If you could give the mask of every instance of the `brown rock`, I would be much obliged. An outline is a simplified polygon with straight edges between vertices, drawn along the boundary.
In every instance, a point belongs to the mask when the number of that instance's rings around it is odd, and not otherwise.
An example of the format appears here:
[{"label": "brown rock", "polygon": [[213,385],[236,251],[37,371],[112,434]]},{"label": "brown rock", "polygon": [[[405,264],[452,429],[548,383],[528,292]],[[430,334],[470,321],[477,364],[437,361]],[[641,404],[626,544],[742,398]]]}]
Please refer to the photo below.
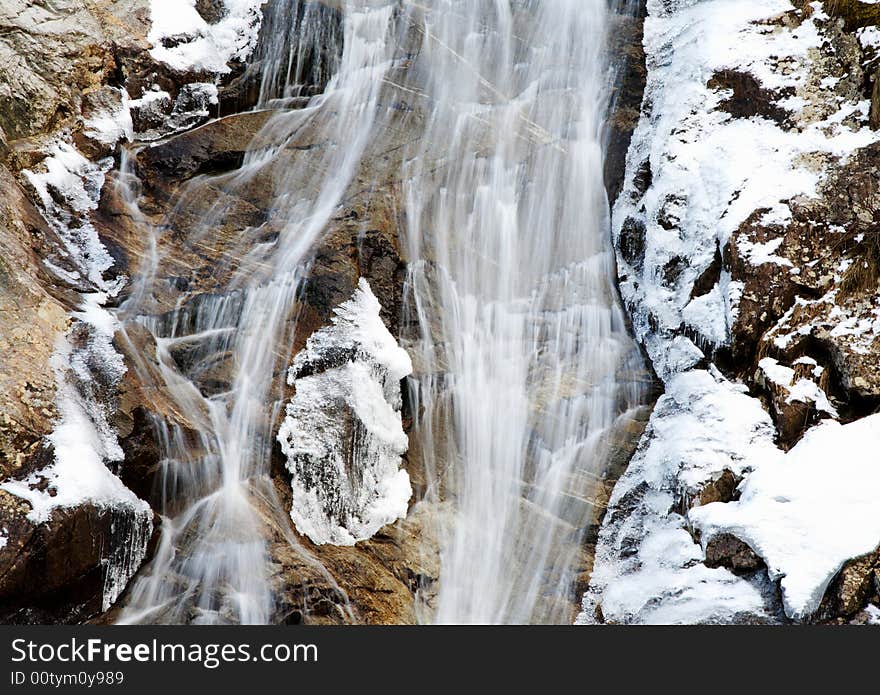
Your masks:
[{"label": "brown rock", "polygon": [[153,182],[157,177],[177,182],[184,181],[199,174],[216,173],[236,169],[241,163],[254,136],[273,114],[269,111],[258,111],[228,116],[181,134],[161,144],[144,149],[139,158],[140,173],[146,181]]},{"label": "brown rock", "polygon": [[738,499],[738,493],[737,488],[742,481],[742,477],[738,476],[728,469],[725,469],[719,476],[705,485],[700,492],[699,497],[699,503],[701,507],[714,502],[726,503]]},{"label": "brown rock", "polygon": [[102,601],[108,564],[114,547],[125,547],[130,541],[131,526],[138,523],[130,510],[100,508],[86,504],[74,507],[54,510],[48,522],[35,524],[26,517],[31,505],[0,490],[0,513],[8,542],[0,551],[0,623],[61,623],[80,622],[103,611]]},{"label": "brown rock", "polygon": [[765,566],[763,560],[744,542],[730,534],[724,533],[713,537],[706,543],[705,558],[705,565],[710,568],[725,567],[736,573],[746,573],[755,571]]},{"label": "brown rock", "polygon": [[851,617],[867,606],[869,600],[880,598],[880,585],[877,580],[880,576],[880,547],[877,550],[852,560],[845,564],[826,590],[816,617],[820,621],[831,621],[835,619]]}]

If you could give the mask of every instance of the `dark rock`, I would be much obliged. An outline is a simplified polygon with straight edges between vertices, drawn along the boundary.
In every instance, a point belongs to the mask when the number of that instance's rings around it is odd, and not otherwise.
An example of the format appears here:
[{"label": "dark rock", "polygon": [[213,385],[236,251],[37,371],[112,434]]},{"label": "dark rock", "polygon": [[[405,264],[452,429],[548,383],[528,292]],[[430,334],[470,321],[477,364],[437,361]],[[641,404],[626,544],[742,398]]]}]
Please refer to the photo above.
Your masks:
[{"label": "dark rock", "polygon": [[764,567],[764,561],[744,542],[732,535],[725,533],[713,537],[706,543],[705,560],[706,566],[711,568],[720,567],[725,567],[736,573],[746,573],[755,571]]},{"label": "dark rock", "polygon": [[130,508],[101,508],[86,504],[74,507],[53,510],[50,520],[36,525],[25,517],[30,505],[0,491],[0,506],[7,535],[7,545],[0,549],[0,623],[73,623],[85,620],[101,612],[108,560],[108,548],[125,547],[130,541],[131,523],[137,523]]},{"label": "dark rock", "polygon": [[725,469],[720,476],[706,484],[699,493],[699,502],[701,506],[716,502],[726,503],[737,500],[739,496],[737,488],[742,481],[742,477],[738,476],[728,469]]},{"label": "dark rock", "polygon": [[722,267],[722,256],[720,248],[716,243],[716,249],[711,263],[696,280],[694,284],[691,296],[693,298],[707,294],[719,283]]},{"label": "dark rock", "polygon": [[[610,32],[611,42],[610,50],[622,59],[614,84],[614,99],[607,123],[609,129],[604,168],[604,180],[609,199],[613,203],[618,196],[622,187],[627,153],[633,132],[640,117],[642,100],[645,88],[647,75],[644,50],[642,45],[644,20],[646,13],[646,0],[639,0],[632,15],[624,14],[612,14],[611,19],[613,26]],[[650,164],[642,177],[646,190],[650,183]]]},{"label": "dark rock", "polygon": [[646,225],[643,220],[633,217],[628,217],[624,222],[621,228],[618,241],[618,245],[622,256],[626,262],[635,268],[641,267],[644,259],[646,236]]},{"label": "dark rock", "polygon": [[764,88],[753,74],[732,70],[722,70],[714,74],[706,86],[712,89],[732,90],[733,95],[719,103],[719,108],[737,118],[748,118],[759,116],[772,120],[780,124],[786,123],[791,114],[787,111],[775,105],[781,95]]},{"label": "dark rock", "polygon": [[638,195],[644,195],[651,186],[653,181],[653,175],[650,160],[646,158],[638,167],[633,177],[632,183],[635,190]]},{"label": "dark rock", "polygon": [[875,72],[873,79],[873,86],[871,94],[871,100],[869,116],[869,122],[872,129],[876,130],[880,129],[880,72]]},{"label": "dark rock", "polygon": [[823,0],[823,6],[826,12],[833,18],[839,18],[843,20],[843,29],[847,32],[853,32],[857,29],[880,24],[880,8],[876,4],[863,2],[859,0]]},{"label": "dark rock", "polygon": [[228,171],[239,167],[254,136],[272,115],[268,110],[228,116],[177,136],[161,144],[144,149],[139,158],[139,166],[142,176],[149,181],[158,178],[180,182],[201,174]]},{"label": "dark rock", "polygon": [[228,12],[223,0],[196,0],[195,8],[198,14],[209,24],[216,24],[228,14]]},{"label": "dark rock", "polygon": [[867,606],[868,602],[880,598],[880,553],[879,549],[849,561],[844,566],[827,588],[816,617],[820,621],[829,621],[839,618],[847,618],[854,615]]}]

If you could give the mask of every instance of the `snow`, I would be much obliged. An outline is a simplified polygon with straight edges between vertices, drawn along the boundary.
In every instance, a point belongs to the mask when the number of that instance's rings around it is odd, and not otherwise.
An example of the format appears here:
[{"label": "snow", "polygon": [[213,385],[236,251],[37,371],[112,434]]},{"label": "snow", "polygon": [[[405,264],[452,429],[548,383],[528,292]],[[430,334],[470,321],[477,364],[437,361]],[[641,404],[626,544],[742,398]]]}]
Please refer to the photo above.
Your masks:
[{"label": "snow", "polygon": [[266,0],[222,0],[227,13],[215,24],[210,24],[203,19],[196,10],[196,0],[151,0],[151,28],[147,37],[154,47],[150,52],[155,59],[178,71],[203,71],[220,74],[229,73],[231,61],[242,61],[252,52],[256,44],[262,17],[261,9]]},{"label": "snow", "polygon": [[287,381],[296,388],[277,436],[290,469],[293,497],[291,516],[297,529],[317,544],[353,545],[372,536],[383,526],[406,516],[412,492],[408,473],[401,468],[402,456],[408,449],[408,439],[402,427],[400,381],[412,372],[410,357],[397,343],[380,318],[381,306],[365,279],[361,279],[353,297],[336,309],[331,325],[311,335],[304,350],[295,357]]},{"label": "snow", "polygon": [[880,446],[880,415],[874,415],[846,425],[827,421],[814,428],[789,452],[767,451],[762,461],[758,452],[749,452],[755,470],[744,483],[740,500],[726,504],[714,503],[691,511],[690,518],[702,532],[704,543],[718,533],[729,532],[746,542],[766,561],[771,579],[780,579],[786,613],[793,619],[807,619],[816,611],[830,581],[848,560],[875,550],[880,544],[880,516],[877,512],[877,492],[880,488],[880,461],[875,454]]},{"label": "snow", "polygon": [[[798,402],[814,404],[817,410],[824,412],[834,418],[838,417],[837,411],[829,401],[824,391],[812,380],[805,378],[795,379],[795,372],[793,368],[786,367],[773,358],[763,358],[759,363],[759,368],[769,380],[787,392],[786,403]],[[816,361],[806,357],[811,362],[805,362],[803,357],[795,363],[816,365]],[[816,376],[821,375],[822,369],[816,366],[813,371]]]},{"label": "snow", "polygon": [[[143,561],[153,528],[151,507],[129,490],[108,466],[121,462],[124,456],[112,424],[113,404],[105,395],[117,387],[127,368],[112,344],[119,323],[104,305],[120,290],[123,278],[105,277],[114,264],[89,217],[97,209],[105,174],[113,159],[90,163],[74,146],[60,138],[48,143],[47,156],[36,169],[22,172],[36,194],[36,201],[47,223],[57,232],[65,248],[59,250],[69,271],[45,258],[46,266],[80,291],[81,306],[70,314],[74,320],[69,333],[60,340],[50,361],[57,383],[56,408],[59,415],[47,440],[54,453],[54,463],[22,480],[6,480],[0,488],[25,500],[32,506],[27,518],[35,524],[52,523],[53,510],[89,504],[110,514],[110,535],[102,552],[104,586],[102,604],[105,611],[112,605]],[[95,136],[106,137],[108,144],[116,135],[115,125],[122,123],[125,137],[129,134],[125,120],[116,113],[91,121]]]},{"label": "snow", "polygon": [[84,134],[106,145],[115,146],[120,140],[133,140],[133,127],[128,94],[125,89],[117,88],[120,100],[118,108],[104,108],[94,113],[84,121]]},{"label": "snow", "polygon": [[[55,140],[48,145],[47,156],[36,170],[23,170],[23,174],[35,190],[38,201],[48,222],[64,241],[66,260],[76,268],[69,279],[84,279],[99,288],[106,289],[104,274],[113,264],[113,259],[99,240],[97,232],[89,221],[89,214],[96,209],[106,171],[112,166],[112,159],[105,159],[93,164],[70,144],[61,140]],[[57,265],[46,263],[50,270],[57,270]],[[56,200],[63,200],[65,205],[60,205]]]},{"label": "snow", "polygon": [[742,615],[761,622],[774,620],[759,579],[740,578],[724,568],[710,569],[701,563],[703,553],[686,528],[688,524],[676,502],[693,494],[726,469],[740,476],[748,471],[753,452],[775,453],[773,422],[757,401],[716,372],[694,370],[671,377],[665,394],[659,399],[647,431],[626,473],[615,487],[599,537],[594,571],[578,622],[591,623],[598,604],[607,623],[684,624],[729,622]]},{"label": "snow", "polygon": [[[705,364],[705,349],[728,344],[744,286],[722,271],[714,289],[694,297],[694,284],[753,213],[770,235],[759,239],[736,235],[740,258],[755,265],[773,263],[801,270],[778,254],[785,225],[793,218],[787,201],[816,195],[833,158],[842,160],[879,137],[867,127],[867,101],[846,101],[833,92],[838,80],[822,80],[812,65],[825,38],[822,22],[828,19],[819,2],[812,3],[813,15],[794,28],[776,19],[794,8],[785,0],[648,0],[644,42],[648,69],[644,107],[628,153],[626,183],[613,209],[612,230],[617,247],[621,294],[633,320],[633,327],[665,387],[635,457],[615,488],[599,535],[594,571],[578,622],[647,623],[777,622],[808,619],[831,578],[845,561],[877,547],[876,470],[864,453],[876,450],[876,421],[844,425],[827,419],[787,454],[776,447],[774,424],[758,399]],[[791,112],[782,123],[762,115],[734,118],[720,108],[732,91],[707,86],[721,69],[752,74],[765,90],[787,90],[774,104]],[[727,570],[706,568],[695,531],[701,531],[704,544],[716,533],[731,532],[745,540],[765,559],[770,570],[737,576]],[[880,334],[880,308],[869,315],[836,305],[833,292],[817,300],[797,299],[797,307],[811,303],[828,305],[815,324],[864,348]],[[807,402],[834,418],[837,412],[817,383],[823,369],[816,363],[797,362],[817,380],[795,376],[795,369],[765,359],[760,366],[786,393],[787,402]],[[744,479],[740,501],[699,506],[699,490],[727,470]],[[645,226],[644,255],[629,263],[620,251],[621,234],[629,218]],[[796,312],[792,308],[774,338],[781,348],[793,337],[784,333]],[[650,183],[646,190],[638,186],[646,163],[650,164]],[[781,581],[784,605],[779,605],[772,579]],[[867,520],[873,491],[875,518]]]},{"label": "snow", "polygon": [[155,140],[192,127],[211,116],[219,101],[219,94],[216,84],[204,82],[193,82],[183,85],[180,89],[177,97],[173,102],[169,93],[154,85],[138,99],[129,101],[131,112],[139,117],[141,128],[136,134],[139,141],[148,141]]},{"label": "snow", "polygon": [[[812,111],[806,101],[787,100],[799,127],[790,129],[765,117],[733,118],[718,107],[731,92],[708,88],[707,83],[723,68],[754,75],[765,89],[805,89],[811,50],[819,46],[823,39],[815,23],[824,16],[818,5],[812,17],[794,30],[762,22],[793,8],[784,0],[709,0],[694,2],[649,0],[644,40],[649,70],[646,99],[651,111],[642,114],[628,156],[627,185],[614,208],[613,231],[617,240],[628,217],[643,221],[647,230],[643,268],[634,268],[621,259],[621,293],[632,312],[636,334],[645,345],[659,375],[664,379],[680,369],[681,346],[673,346],[665,333],[674,332],[684,319],[710,344],[724,344],[738,298],[735,284],[689,307],[693,283],[712,261],[719,244],[723,248],[734,232],[755,210],[768,209],[763,222],[783,223],[791,216],[783,201],[815,193],[824,173],[813,164],[816,152],[841,157],[878,139],[866,124],[867,102],[841,103],[824,120],[811,120]],[[772,239],[759,243],[739,238],[739,250],[753,263],[791,263],[774,254],[782,240]],[[646,159],[651,165],[652,185],[643,195],[633,188],[634,174]],[[687,261],[685,270],[671,287],[660,270],[678,257]],[[854,131],[842,121],[855,114],[863,124]],[[672,214],[677,228],[667,229],[659,222]]]}]

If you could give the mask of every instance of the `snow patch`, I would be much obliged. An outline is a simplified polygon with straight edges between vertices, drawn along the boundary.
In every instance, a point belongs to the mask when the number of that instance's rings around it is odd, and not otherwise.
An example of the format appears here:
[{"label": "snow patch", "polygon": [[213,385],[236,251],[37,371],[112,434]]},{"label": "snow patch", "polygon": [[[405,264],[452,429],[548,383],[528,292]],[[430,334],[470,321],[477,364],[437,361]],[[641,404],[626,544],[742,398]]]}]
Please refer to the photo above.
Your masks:
[{"label": "snow patch", "polygon": [[84,134],[89,137],[105,145],[114,146],[122,140],[132,140],[134,131],[128,94],[124,88],[117,88],[120,100],[116,108],[106,107],[97,111],[84,121]]},{"label": "snow patch", "polygon": [[[720,107],[731,92],[706,86],[723,69],[751,75],[767,90],[797,90],[808,85],[811,52],[824,41],[817,24],[825,15],[815,2],[813,15],[794,29],[767,21],[793,8],[787,0],[649,0],[644,42],[649,70],[645,100],[646,107],[634,134],[627,161],[627,183],[613,210],[613,234],[618,243],[629,219],[645,224],[644,255],[633,265],[620,256],[621,293],[631,312],[637,338],[643,342],[660,377],[667,378],[681,368],[681,346],[670,343],[669,336],[685,321],[701,338],[716,346],[730,340],[725,327],[731,325],[737,296],[725,304],[711,297],[692,303],[691,291],[702,270],[709,266],[715,254],[755,210],[766,210],[761,221],[780,225],[791,218],[785,200],[814,194],[824,175],[815,155],[845,158],[856,149],[876,141],[878,136],[867,124],[867,102],[842,103],[824,120],[809,121],[809,104],[787,100],[799,127],[790,129],[768,117],[734,118]],[[751,263],[792,264],[775,253],[782,241],[774,238],[761,244],[738,238],[738,248]],[[649,162],[652,182],[647,191],[637,190],[638,170]],[[663,270],[676,264],[685,269],[672,283]],[[855,130],[843,121],[853,117],[860,123]]]},{"label": "snow patch", "polygon": [[874,415],[846,425],[827,420],[814,428],[788,453],[770,450],[749,452],[751,464],[755,469],[742,485],[740,500],[724,504],[714,503],[690,511],[690,518],[701,531],[704,543],[719,533],[731,533],[747,543],[766,561],[771,579],[780,579],[786,613],[793,619],[807,619],[816,611],[829,583],[848,560],[875,550],[880,544],[880,516],[877,512],[877,492],[880,488],[880,463],[874,453],[880,448],[880,415]]},{"label": "snow patch", "polygon": [[22,172],[35,191],[44,216],[52,228],[57,232],[64,244],[63,254],[65,263],[72,266],[72,271],[64,271],[55,264],[47,263],[47,267],[69,281],[84,280],[96,288],[107,289],[104,273],[112,267],[114,261],[99,239],[97,232],[88,217],[97,207],[106,173],[114,162],[109,158],[92,163],[70,144],[61,140],[56,140],[49,144],[46,157],[37,169]]},{"label": "snow patch", "polygon": [[740,476],[749,470],[753,451],[775,452],[773,423],[757,401],[716,372],[697,370],[677,375],[667,383],[667,392],[659,399],[645,435],[626,473],[615,486],[599,537],[593,574],[578,623],[593,623],[599,607],[605,622],[661,624],[724,623],[745,616],[751,621],[773,622],[774,616],[760,578],[742,578],[723,568],[711,569],[702,564],[703,552],[687,531],[687,522],[676,501],[696,494],[703,486],[727,469]]},{"label": "snow patch", "polygon": [[[878,140],[867,124],[868,102],[846,101],[834,93],[835,81],[811,82],[815,50],[823,44],[826,15],[817,1],[798,27],[778,19],[794,7],[786,0],[648,0],[644,39],[648,74],[643,110],[628,153],[626,183],[613,209],[612,230],[618,251],[621,294],[632,317],[634,330],[666,387],[630,467],[617,484],[598,538],[595,568],[579,622],[775,622],[808,616],[841,563],[878,546],[877,517],[867,522],[869,492],[877,491],[876,469],[857,457],[876,448],[875,435],[828,421],[786,455],[775,446],[775,427],[759,401],[714,369],[701,370],[708,349],[728,344],[744,287],[722,270],[714,287],[695,297],[694,287],[734,235],[754,213],[764,227],[791,223],[788,201],[817,194],[830,163]],[[794,331],[827,330],[865,348],[880,334],[880,308],[867,315],[836,306],[833,292],[817,300],[798,299],[772,336],[780,348],[792,341]],[[704,552],[689,533],[697,519],[703,525],[703,542],[726,529],[740,529],[771,569],[741,576],[703,565]],[[767,93],[791,95],[772,104],[778,111],[746,118],[733,116],[723,108],[732,91],[707,86],[722,70],[753,77]],[[762,363],[788,391],[787,399],[809,402],[833,417],[837,413],[816,383],[773,361]],[[727,470],[746,480],[741,486],[753,499],[689,510],[701,488]],[[800,270],[778,254],[782,239],[744,239],[737,235],[739,255],[751,264],[776,263]],[[811,303],[828,305],[814,326],[791,328],[796,308]],[[834,454],[833,432],[854,434],[847,447]],[[772,579],[782,579],[785,606],[779,605]],[[804,364],[800,371],[821,377],[819,364]],[[813,542],[811,525],[830,524]],[[821,489],[836,500],[818,501]],[[842,450],[850,453],[845,464],[838,464]]]},{"label": "snow patch", "polygon": [[[54,453],[54,463],[22,480],[7,480],[0,488],[27,501],[32,508],[26,517],[35,524],[51,523],[53,510],[88,504],[111,513],[110,534],[102,558],[104,577],[103,610],[108,610],[143,561],[153,528],[151,507],[125,486],[109,467],[124,460],[112,421],[116,389],[127,368],[112,344],[119,323],[104,306],[119,290],[125,278],[104,278],[114,262],[89,219],[97,208],[107,169],[113,164],[110,158],[92,164],[68,142],[57,140],[51,143],[39,170],[25,170],[23,174],[34,189],[39,207],[48,224],[56,231],[65,248],[59,250],[69,271],[47,260],[46,265],[66,281],[75,283],[81,293],[82,305],[72,313],[73,323],[67,336],[60,340],[50,361],[57,383],[56,407],[59,416],[47,441]],[[111,129],[99,119],[97,128],[109,138]]]},{"label": "snow patch", "polygon": [[[838,418],[838,412],[830,402],[822,389],[812,379],[802,378],[796,379],[795,370],[780,364],[777,360],[770,358],[764,358],[759,363],[759,368],[769,381],[785,390],[787,394],[785,402],[789,404],[793,402],[800,402],[814,405],[816,409],[829,415],[834,418]],[[813,374],[819,377],[823,370],[810,358],[806,358],[809,362],[804,361],[805,358],[801,358],[795,364],[814,365]]]},{"label": "snow patch", "polygon": [[196,11],[196,0],[151,0],[151,28],[147,37],[154,47],[150,52],[153,58],[179,71],[202,71],[221,74],[230,72],[230,61],[243,61],[255,48],[262,19],[262,6],[267,0],[222,0],[226,12],[216,24],[210,24]]},{"label": "snow patch", "polygon": [[331,325],[311,335],[304,350],[295,357],[287,381],[297,389],[278,434],[292,479],[293,502],[290,514],[298,530],[317,544],[353,545],[372,536],[383,526],[406,516],[412,491],[408,474],[401,468],[402,456],[408,449],[408,439],[402,427],[400,381],[412,372],[410,357],[397,343],[380,318],[381,306],[365,279],[361,279],[353,297],[336,309]]}]

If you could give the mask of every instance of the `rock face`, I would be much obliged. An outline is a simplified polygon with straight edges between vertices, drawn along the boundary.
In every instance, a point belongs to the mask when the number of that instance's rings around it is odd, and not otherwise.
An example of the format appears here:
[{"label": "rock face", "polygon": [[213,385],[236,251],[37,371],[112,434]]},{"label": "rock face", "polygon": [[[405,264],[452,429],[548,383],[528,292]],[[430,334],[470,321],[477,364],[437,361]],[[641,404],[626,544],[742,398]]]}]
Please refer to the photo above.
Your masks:
[{"label": "rock face", "polygon": [[[191,126],[208,117],[207,108],[218,93],[208,72],[174,70],[149,55],[150,4],[145,0],[101,4],[62,1],[49,5],[19,2],[5,3],[0,20],[9,29],[0,40],[0,53],[6,57],[0,70],[0,323],[0,480],[3,488],[0,516],[0,612],[3,620],[18,622],[72,622],[85,620],[108,609],[143,562],[158,524],[148,506],[120,482],[117,472],[143,497],[150,496],[158,463],[152,429],[142,407],[148,400],[112,343],[117,324],[105,307],[120,300],[119,288],[125,283],[125,250],[103,231],[125,225],[104,216],[101,190],[122,141],[143,129],[151,137]],[[160,118],[162,126],[147,122],[147,114]]]},{"label": "rock face", "polygon": [[[797,2],[731,16],[706,4],[692,8],[681,2],[649,2],[646,24],[647,90],[614,220],[622,291],[638,336],[668,389],[632,466],[616,490],[600,538],[597,576],[585,601],[584,620],[594,620],[597,608],[606,621],[730,622],[798,619],[844,621],[880,599],[869,580],[871,561],[854,557],[829,586],[821,608],[805,616],[781,601],[762,566],[773,553],[754,545],[759,519],[732,514],[729,525],[701,523],[751,505],[739,493],[759,496],[781,452],[792,450],[800,461],[837,425],[859,420],[876,412],[880,337],[880,289],[875,239],[878,154],[874,102],[878,57],[875,4],[831,1],[820,3]],[[688,432],[713,418],[711,411],[730,399],[739,400],[730,437],[707,436],[697,457],[686,451],[662,464],[661,458],[681,448],[665,437],[666,430]],[[777,488],[817,495],[838,474],[791,467],[791,480]],[[833,540],[843,546],[872,527],[870,519],[854,515]],[[725,599],[705,606],[694,587],[722,581]],[[624,592],[630,582],[642,581],[644,604]],[[780,543],[801,533],[795,526],[778,530]],[[725,475],[732,476],[734,492],[717,487]],[[661,537],[668,539],[663,558],[653,556]],[[679,31],[685,27],[694,42],[681,42]],[[751,442],[741,451],[733,439]]]}]

